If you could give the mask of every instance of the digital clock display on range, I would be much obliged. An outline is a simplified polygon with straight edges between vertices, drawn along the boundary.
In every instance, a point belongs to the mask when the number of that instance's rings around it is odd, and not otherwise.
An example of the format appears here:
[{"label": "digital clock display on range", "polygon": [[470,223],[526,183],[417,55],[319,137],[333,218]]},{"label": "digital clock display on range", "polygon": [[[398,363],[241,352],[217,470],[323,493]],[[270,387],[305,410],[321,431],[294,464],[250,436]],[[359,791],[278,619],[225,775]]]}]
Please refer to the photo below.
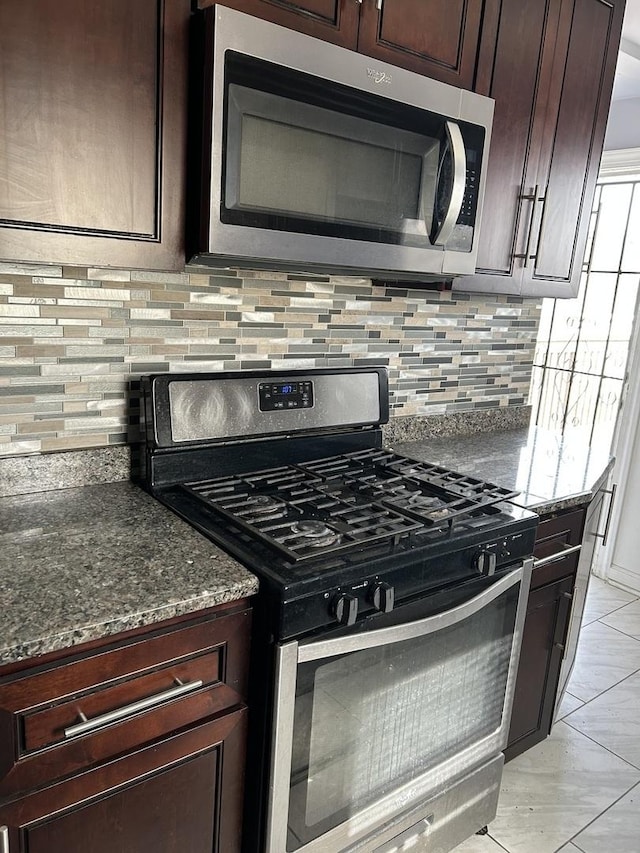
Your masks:
[{"label": "digital clock display on range", "polygon": [[271,382],[259,383],[258,387],[259,395],[259,406],[261,411],[272,411],[311,408],[313,404],[313,383],[309,381],[301,381],[297,382]]}]

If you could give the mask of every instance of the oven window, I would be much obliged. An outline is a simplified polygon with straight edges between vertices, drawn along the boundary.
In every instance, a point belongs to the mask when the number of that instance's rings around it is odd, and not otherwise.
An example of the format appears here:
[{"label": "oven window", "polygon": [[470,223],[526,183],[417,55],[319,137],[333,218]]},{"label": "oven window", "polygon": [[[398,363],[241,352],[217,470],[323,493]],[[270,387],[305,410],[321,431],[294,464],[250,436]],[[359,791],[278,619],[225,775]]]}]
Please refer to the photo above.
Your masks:
[{"label": "oven window", "polygon": [[[445,218],[453,190],[452,156],[443,116],[229,51],[225,56],[225,102],[221,221],[228,224],[420,247],[430,247],[441,221]],[[447,246],[470,252],[475,221],[477,184],[476,164],[481,161],[485,131],[466,122],[456,122],[464,138],[466,177],[464,200]]]},{"label": "oven window", "polygon": [[[434,788],[445,780],[441,765],[500,729],[506,694],[519,589],[517,584],[477,613],[436,633],[326,660],[298,665],[287,849],[292,852],[408,782],[426,774],[432,774]],[[479,745],[475,763],[484,759]],[[456,772],[465,770],[463,762]]]}]

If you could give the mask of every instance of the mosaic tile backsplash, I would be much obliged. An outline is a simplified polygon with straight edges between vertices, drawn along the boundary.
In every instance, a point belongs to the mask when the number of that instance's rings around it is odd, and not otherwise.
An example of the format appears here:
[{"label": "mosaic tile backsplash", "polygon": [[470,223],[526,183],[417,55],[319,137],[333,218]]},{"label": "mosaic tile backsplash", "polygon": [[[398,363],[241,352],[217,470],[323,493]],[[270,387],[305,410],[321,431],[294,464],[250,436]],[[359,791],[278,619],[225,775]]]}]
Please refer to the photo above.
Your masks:
[{"label": "mosaic tile backsplash", "polygon": [[189,268],[182,274],[0,263],[0,456],[124,444],[136,439],[138,418],[137,377],[150,372],[365,365],[389,365],[392,415],[450,414],[491,408],[522,406],[527,400],[539,313],[539,300],[374,286],[368,279]]}]

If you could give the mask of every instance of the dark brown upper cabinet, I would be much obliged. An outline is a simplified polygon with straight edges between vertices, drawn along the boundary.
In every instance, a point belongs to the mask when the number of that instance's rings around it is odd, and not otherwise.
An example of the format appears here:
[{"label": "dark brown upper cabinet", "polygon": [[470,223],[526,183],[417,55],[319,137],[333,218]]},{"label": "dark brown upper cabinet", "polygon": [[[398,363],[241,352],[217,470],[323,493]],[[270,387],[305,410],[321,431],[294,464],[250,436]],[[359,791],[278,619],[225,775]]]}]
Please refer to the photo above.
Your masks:
[{"label": "dark brown upper cabinet", "polygon": [[[218,5],[225,5],[268,21],[350,49],[357,49],[359,14],[359,0],[300,0],[296,3],[289,0],[225,0]],[[198,8],[202,9],[214,5],[214,0],[198,0]]]},{"label": "dark brown upper cabinet", "polygon": [[365,54],[450,84],[469,89],[474,87],[477,53],[484,0],[382,0],[363,0],[361,7],[358,50]]},{"label": "dark brown upper cabinet", "polygon": [[4,141],[0,149],[0,256],[5,259],[96,266],[178,268],[184,264],[184,201],[188,33],[190,0],[111,0],[101,3],[82,0],[7,0],[0,4],[0,116]]},{"label": "dark brown upper cabinet", "polygon": [[481,42],[476,87],[496,100],[476,276],[456,279],[455,289],[534,296],[575,297],[579,286],[593,196],[599,168],[622,25],[625,0],[501,0],[497,36],[492,32]]},{"label": "dark brown upper cabinet", "polygon": [[[480,30],[485,3],[493,8],[493,0],[394,0],[301,0],[224,0],[223,4],[318,38],[355,50],[372,57],[463,88],[473,89]],[[200,9],[214,4],[212,0],[199,0]],[[487,23],[487,32],[492,27]]]}]

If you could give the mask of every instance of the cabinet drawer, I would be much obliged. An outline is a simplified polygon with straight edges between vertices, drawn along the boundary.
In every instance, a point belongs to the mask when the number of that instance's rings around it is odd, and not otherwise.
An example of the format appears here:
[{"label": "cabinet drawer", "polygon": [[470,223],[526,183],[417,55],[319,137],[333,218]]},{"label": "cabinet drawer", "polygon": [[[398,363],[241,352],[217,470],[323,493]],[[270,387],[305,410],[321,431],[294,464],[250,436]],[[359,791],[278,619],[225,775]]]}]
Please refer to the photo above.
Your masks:
[{"label": "cabinet drawer", "polygon": [[531,586],[534,589],[576,572],[579,556],[579,550],[572,551],[563,556],[568,550],[580,545],[584,523],[585,509],[581,508],[548,517],[542,517],[539,523],[534,548],[534,565]]},{"label": "cabinet drawer", "polygon": [[[81,734],[96,730],[109,723],[128,718],[137,712],[148,711],[164,703],[177,700],[198,689],[215,686],[223,687],[222,654],[218,649],[208,654],[200,655],[188,660],[169,663],[156,671],[141,675],[124,682],[91,689],[89,693],[42,710],[25,714],[23,722],[23,747],[25,754]],[[233,703],[229,688],[221,691],[225,698],[221,698],[221,708]]]},{"label": "cabinet drawer", "polygon": [[246,698],[250,612],[243,610],[151,632],[122,644],[113,643],[83,657],[63,660],[41,671],[27,671],[0,684],[0,736],[14,747],[0,755],[0,796],[35,788],[137,748],[171,732],[243,704]]}]

